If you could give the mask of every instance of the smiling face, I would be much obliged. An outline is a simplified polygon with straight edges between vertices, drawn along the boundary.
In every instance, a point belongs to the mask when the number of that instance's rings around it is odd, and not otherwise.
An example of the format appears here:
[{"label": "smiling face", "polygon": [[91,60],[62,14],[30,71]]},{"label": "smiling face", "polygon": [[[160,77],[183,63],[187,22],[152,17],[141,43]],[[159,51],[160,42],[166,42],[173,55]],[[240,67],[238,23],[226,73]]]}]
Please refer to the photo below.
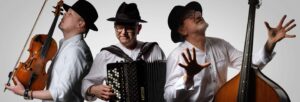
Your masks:
[{"label": "smiling face", "polygon": [[115,22],[115,25],[114,25],[116,36],[120,43],[124,46],[129,49],[134,49],[137,43],[137,38],[136,38],[141,28],[141,25],[136,22],[134,23],[129,23]]}]

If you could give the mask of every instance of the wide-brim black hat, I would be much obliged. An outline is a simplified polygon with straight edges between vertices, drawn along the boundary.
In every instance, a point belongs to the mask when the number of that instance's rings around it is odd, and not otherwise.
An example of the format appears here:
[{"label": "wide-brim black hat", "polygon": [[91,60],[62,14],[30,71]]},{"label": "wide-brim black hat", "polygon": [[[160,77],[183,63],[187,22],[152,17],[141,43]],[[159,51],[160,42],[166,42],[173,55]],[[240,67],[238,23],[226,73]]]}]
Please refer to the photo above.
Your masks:
[{"label": "wide-brim black hat", "polygon": [[200,4],[197,2],[193,1],[189,3],[185,6],[179,6],[179,5],[174,7],[171,11],[168,18],[168,25],[171,31],[171,38],[174,43],[181,42],[185,41],[184,40],[184,39],[178,31],[178,29],[183,23],[183,18],[188,11],[191,10],[200,11],[202,14],[202,8]]},{"label": "wide-brim black hat", "polygon": [[66,5],[68,4],[63,4],[63,7],[67,12],[69,8],[71,8],[83,18],[87,25],[87,28],[95,31],[98,31],[98,29],[95,24],[94,24],[98,17],[98,14],[95,8],[92,4],[85,0],[81,0],[77,1],[73,6]]},{"label": "wide-brim black hat", "polygon": [[137,22],[146,23],[147,21],[141,19],[140,14],[138,10],[137,5],[134,3],[126,4],[124,1],[119,7],[118,9],[115,17],[108,18],[107,20],[110,21],[124,22],[131,23]]}]

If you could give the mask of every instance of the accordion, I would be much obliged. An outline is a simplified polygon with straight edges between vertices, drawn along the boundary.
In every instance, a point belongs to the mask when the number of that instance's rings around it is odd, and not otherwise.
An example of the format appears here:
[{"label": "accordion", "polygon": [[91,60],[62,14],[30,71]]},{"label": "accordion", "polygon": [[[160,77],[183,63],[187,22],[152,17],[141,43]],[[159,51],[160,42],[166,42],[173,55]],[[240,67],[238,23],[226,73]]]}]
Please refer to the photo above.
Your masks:
[{"label": "accordion", "polygon": [[165,61],[160,61],[146,62],[142,60],[138,60],[140,61],[127,62],[111,63],[107,65],[107,84],[111,86],[116,96],[110,99],[110,102],[163,102],[164,100],[163,96],[164,92],[164,86],[166,78],[166,65]]}]

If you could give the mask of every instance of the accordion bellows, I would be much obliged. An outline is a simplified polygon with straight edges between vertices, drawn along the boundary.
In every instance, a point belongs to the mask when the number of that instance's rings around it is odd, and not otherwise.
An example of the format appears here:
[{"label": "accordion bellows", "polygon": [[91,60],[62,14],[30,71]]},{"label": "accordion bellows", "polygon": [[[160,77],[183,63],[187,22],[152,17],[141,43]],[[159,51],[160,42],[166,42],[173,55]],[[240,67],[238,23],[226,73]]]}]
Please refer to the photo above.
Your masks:
[{"label": "accordion bellows", "polygon": [[107,79],[108,85],[112,86],[112,90],[113,89],[116,96],[109,101],[111,102],[164,102],[163,93],[164,95],[164,88],[166,77],[166,62],[164,61],[160,61],[146,62],[142,60],[138,60],[140,61],[127,62],[111,63],[107,65]]}]

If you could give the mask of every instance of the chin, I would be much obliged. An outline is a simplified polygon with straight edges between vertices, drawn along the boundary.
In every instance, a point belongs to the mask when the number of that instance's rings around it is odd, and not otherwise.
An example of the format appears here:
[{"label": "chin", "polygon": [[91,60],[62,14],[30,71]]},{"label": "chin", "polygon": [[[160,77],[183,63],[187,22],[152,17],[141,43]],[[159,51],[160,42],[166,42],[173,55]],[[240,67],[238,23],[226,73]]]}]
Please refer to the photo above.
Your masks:
[{"label": "chin", "polygon": [[119,41],[121,44],[125,45],[129,42],[127,40],[123,40],[119,39]]},{"label": "chin", "polygon": [[58,26],[60,30],[61,29],[62,30],[63,29],[62,24],[61,22]]}]

